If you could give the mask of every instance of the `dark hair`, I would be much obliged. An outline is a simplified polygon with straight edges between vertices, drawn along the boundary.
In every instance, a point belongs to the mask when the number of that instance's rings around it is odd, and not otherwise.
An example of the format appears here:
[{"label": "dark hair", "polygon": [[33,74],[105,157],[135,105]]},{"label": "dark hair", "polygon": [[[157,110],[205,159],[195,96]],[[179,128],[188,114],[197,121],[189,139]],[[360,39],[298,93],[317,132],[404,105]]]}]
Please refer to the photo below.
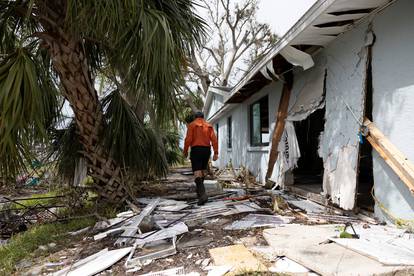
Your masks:
[{"label": "dark hair", "polygon": [[198,111],[194,113],[194,117],[197,118],[204,118],[204,113],[200,111]]}]

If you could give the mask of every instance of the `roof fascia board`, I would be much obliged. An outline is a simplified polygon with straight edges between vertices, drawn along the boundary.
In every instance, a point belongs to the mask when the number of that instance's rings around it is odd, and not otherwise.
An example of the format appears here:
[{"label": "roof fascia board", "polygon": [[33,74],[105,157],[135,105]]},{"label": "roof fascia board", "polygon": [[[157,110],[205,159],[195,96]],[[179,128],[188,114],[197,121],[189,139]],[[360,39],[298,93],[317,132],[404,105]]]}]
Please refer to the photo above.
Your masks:
[{"label": "roof fascia board", "polygon": [[211,88],[209,91],[209,92],[220,95],[224,97],[228,96],[231,94],[227,92],[225,92],[225,91],[218,88]]},{"label": "roof fascia board", "polygon": [[215,113],[210,117],[206,120],[210,123],[214,124],[217,120],[221,118],[222,115],[227,113],[228,112],[229,112],[237,106],[240,104],[225,104]]},{"label": "roof fascia board", "polygon": [[207,92],[207,94],[204,107],[203,108],[203,112],[205,115],[208,111],[213,101],[213,95],[211,94],[216,94],[222,96],[223,96],[223,105],[224,103],[230,95],[230,93],[215,87],[210,87]]}]

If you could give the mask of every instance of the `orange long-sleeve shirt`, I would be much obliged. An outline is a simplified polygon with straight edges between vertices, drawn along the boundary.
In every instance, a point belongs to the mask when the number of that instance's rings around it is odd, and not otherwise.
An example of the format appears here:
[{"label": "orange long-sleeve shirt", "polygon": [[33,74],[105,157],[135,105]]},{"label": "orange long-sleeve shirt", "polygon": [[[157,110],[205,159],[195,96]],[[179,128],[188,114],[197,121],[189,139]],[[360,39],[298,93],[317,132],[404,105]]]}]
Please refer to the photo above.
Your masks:
[{"label": "orange long-sleeve shirt", "polygon": [[213,146],[214,154],[218,154],[218,143],[216,135],[212,126],[205,121],[203,118],[198,118],[188,125],[187,134],[185,139],[184,150],[184,154],[187,155],[189,147],[200,146],[210,147],[211,145]]}]

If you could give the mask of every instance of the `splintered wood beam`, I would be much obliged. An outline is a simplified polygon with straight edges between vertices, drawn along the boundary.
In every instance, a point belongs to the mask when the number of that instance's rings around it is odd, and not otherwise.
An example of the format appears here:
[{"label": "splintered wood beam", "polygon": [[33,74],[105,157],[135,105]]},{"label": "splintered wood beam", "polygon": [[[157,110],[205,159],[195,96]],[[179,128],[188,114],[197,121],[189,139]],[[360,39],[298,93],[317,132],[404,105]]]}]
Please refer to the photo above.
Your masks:
[{"label": "splintered wood beam", "polygon": [[369,142],[372,146],[396,174],[401,180],[408,188],[414,196],[414,166],[402,152],[391,143],[375,125],[374,123],[369,120],[370,119],[364,118],[364,126],[370,131],[366,137]]},{"label": "splintered wood beam", "polygon": [[266,176],[266,181],[272,176],[274,166],[278,157],[278,146],[284,130],[285,126],[285,121],[287,117],[288,111],[289,102],[291,93],[291,83],[285,81],[283,88],[281,97],[276,115],[276,125],[272,137],[271,149],[269,155],[269,159],[267,171]]}]

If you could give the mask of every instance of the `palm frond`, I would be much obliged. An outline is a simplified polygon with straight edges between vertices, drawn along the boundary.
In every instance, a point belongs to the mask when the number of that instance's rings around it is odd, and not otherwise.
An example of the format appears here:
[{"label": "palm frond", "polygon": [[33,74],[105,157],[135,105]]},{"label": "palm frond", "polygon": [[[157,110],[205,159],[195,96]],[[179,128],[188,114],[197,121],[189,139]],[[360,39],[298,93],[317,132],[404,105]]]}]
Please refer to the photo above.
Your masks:
[{"label": "palm frond", "polygon": [[0,175],[11,177],[15,176],[20,170],[25,168],[25,160],[31,159],[31,149],[34,141],[41,141],[47,138],[46,130],[54,121],[56,117],[57,107],[56,90],[51,86],[45,75],[39,74],[39,68],[30,52],[23,48],[21,48],[0,62]]},{"label": "palm frond", "polygon": [[51,153],[58,164],[56,164],[58,174],[64,179],[68,182],[71,183],[73,180],[75,172],[76,164],[82,156],[81,155],[82,146],[79,141],[78,135],[76,133],[76,125],[74,121],[72,121],[67,128],[61,129],[56,129],[52,130],[51,137],[52,142]]},{"label": "palm frond", "polygon": [[[113,68],[116,68],[129,88],[127,93],[139,93],[140,98],[148,97],[159,118],[166,118],[173,109],[175,99],[173,91],[179,86],[178,82],[182,81],[182,70],[185,65],[185,57],[191,47],[198,44],[203,33],[203,21],[193,11],[195,3],[190,0],[123,1],[111,0],[104,1],[96,0],[68,0],[67,24],[73,32],[92,41],[99,41],[106,54],[107,60]],[[90,11],[94,11],[94,15],[90,16]]]},{"label": "palm frond", "polygon": [[120,164],[131,173],[137,175],[146,177],[150,175],[159,176],[165,175],[167,171],[167,161],[161,145],[161,141],[154,131],[139,120],[129,104],[125,100],[121,95],[118,90],[115,90],[103,100],[103,105],[105,112],[105,118],[106,124],[103,136],[104,137],[103,144],[109,151],[111,156]]},{"label": "palm frond", "polygon": [[168,164],[171,166],[173,165],[182,164],[184,161],[184,157],[180,148],[179,145],[180,136],[178,132],[175,128],[170,128],[170,129],[162,131],[161,135],[163,142],[164,150]]}]

